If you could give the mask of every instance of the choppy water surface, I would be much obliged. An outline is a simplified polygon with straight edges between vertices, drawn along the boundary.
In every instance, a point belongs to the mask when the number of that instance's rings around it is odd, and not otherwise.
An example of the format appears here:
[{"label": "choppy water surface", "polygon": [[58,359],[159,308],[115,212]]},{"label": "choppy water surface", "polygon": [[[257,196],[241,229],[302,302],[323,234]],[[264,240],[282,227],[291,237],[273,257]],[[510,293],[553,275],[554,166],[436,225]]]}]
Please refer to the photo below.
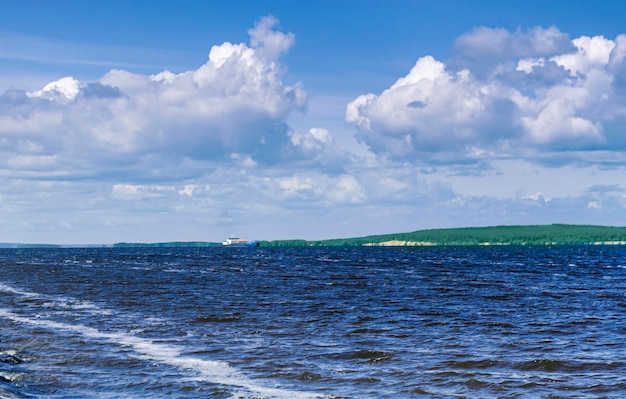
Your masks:
[{"label": "choppy water surface", "polygon": [[626,398],[626,247],[543,247],[439,248],[169,249],[0,249],[0,398],[93,398],[146,397],[211,398],[404,398],[422,397],[515,398],[529,397],[572,398]]}]

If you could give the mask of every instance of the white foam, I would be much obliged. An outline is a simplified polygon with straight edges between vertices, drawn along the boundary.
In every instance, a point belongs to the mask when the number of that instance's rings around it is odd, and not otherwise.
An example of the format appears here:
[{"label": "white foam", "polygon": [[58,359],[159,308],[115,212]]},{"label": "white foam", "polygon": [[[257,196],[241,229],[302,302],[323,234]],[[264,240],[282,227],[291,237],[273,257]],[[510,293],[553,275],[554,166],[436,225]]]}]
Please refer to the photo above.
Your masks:
[{"label": "white foam", "polygon": [[15,372],[10,372],[0,371],[0,377],[8,381],[15,382],[15,381],[19,381],[24,379],[24,375],[23,373]]},{"label": "white foam", "polygon": [[[67,331],[80,334],[84,337],[107,341],[119,346],[132,348],[138,358],[149,360],[175,367],[182,370],[188,370],[197,373],[197,380],[236,387],[247,392],[246,397],[251,393],[261,395],[266,398],[303,399],[324,397],[323,395],[314,393],[266,387],[259,384],[243,375],[239,371],[223,361],[208,360],[186,355],[181,355],[185,349],[180,347],[156,342],[124,332],[106,332],[84,325],[63,323],[39,317],[32,318],[19,315],[5,308],[0,308],[0,317],[21,323],[59,331]],[[238,398],[242,396],[238,392],[232,398]]]},{"label": "white foam", "polygon": [[0,283],[0,292],[10,293],[24,296],[29,297],[37,297],[41,295],[36,293],[21,290],[14,287],[12,287],[3,283]]},{"label": "white foam", "polygon": [[80,300],[73,298],[61,296],[48,295],[27,291],[2,283],[0,283],[0,292],[10,293],[28,298],[39,298],[46,301],[40,304],[40,306],[49,309],[53,309],[60,308],[64,310],[69,309],[86,313],[89,315],[112,315],[112,311],[100,308],[97,304],[87,300]]}]

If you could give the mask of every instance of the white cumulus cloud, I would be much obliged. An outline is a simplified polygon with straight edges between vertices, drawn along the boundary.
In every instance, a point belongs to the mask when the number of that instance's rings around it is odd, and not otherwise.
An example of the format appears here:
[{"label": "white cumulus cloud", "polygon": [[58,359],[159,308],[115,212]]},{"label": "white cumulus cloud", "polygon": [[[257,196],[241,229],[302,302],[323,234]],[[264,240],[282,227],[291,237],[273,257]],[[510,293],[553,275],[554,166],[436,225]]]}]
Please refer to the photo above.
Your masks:
[{"label": "white cumulus cloud", "polygon": [[340,175],[335,177],[317,173],[307,173],[273,179],[267,179],[266,186],[275,198],[279,198],[288,201],[306,201],[312,204],[325,205],[358,204],[366,200],[366,194],[362,186],[354,176],[348,175]]},{"label": "white cumulus cloud", "polygon": [[407,75],[399,78],[393,85],[378,95],[370,93],[359,96],[347,105],[346,120],[357,128],[357,137],[375,153],[391,159],[413,160],[418,163],[462,163],[503,158],[542,158],[541,154],[568,153],[572,161],[591,161],[598,151],[624,151],[626,142],[616,127],[626,121],[625,86],[623,79],[626,75],[624,39],[621,35],[613,41],[601,36],[570,39],[556,27],[536,28],[511,33],[502,29],[480,28],[460,37],[455,44],[455,55],[447,62],[439,61],[430,56],[421,56]]},{"label": "white cumulus cloud", "polygon": [[28,93],[28,97],[35,97],[46,98],[53,101],[62,101],[64,100],[69,101],[74,99],[80,91],[82,85],[77,80],[71,77],[66,77],[47,84],[43,89]]},{"label": "white cumulus cloud", "polygon": [[591,37],[583,36],[572,41],[577,50],[577,52],[558,55],[551,58],[556,64],[560,65],[569,70],[572,75],[581,74],[585,74],[595,68],[600,68],[604,65],[608,64],[611,53],[615,46],[615,42],[607,39],[602,36]]},{"label": "white cumulus cloud", "polygon": [[427,55],[419,59],[408,74],[378,96],[373,94],[363,95],[348,104],[346,114],[347,121],[354,124],[358,129],[358,137],[375,152],[384,154],[394,158],[414,158],[417,154],[432,153],[444,154],[449,151],[463,153],[470,146],[482,145],[493,141],[493,136],[506,127],[508,135],[516,135],[518,130],[513,123],[514,119],[515,105],[509,88],[498,83],[477,80],[468,70],[453,72],[447,71],[444,64]]},{"label": "white cumulus cloud", "polygon": [[[57,155],[69,163],[82,162],[83,169],[106,170],[110,164],[124,162],[136,163],[148,157],[160,157],[181,162],[187,159],[228,162],[236,154],[263,163],[277,162],[286,146],[290,146],[289,129],[284,120],[290,113],[303,110],[306,104],[306,94],[299,84],[287,85],[282,82],[282,69],[278,59],[294,44],[294,34],[276,31],[278,21],[272,17],[264,17],[250,31],[250,44],[223,43],[212,47],[206,63],[197,69],[179,73],[167,71],[148,76],[121,70],[111,70],[95,82],[81,82],[71,77],[65,77],[46,85],[40,90],[29,92],[13,90],[0,95],[0,138],[7,153],[19,153],[24,143],[29,143],[29,157],[35,148],[40,155]],[[12,167],[27,167],[41,162],[20,160],[12,163]]]}]

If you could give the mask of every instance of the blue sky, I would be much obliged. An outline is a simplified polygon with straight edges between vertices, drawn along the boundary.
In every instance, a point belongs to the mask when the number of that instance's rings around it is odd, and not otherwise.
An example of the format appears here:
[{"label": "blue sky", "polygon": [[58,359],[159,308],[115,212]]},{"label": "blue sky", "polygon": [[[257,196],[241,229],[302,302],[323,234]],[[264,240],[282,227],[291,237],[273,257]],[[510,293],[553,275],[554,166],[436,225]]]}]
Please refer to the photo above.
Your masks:
[{"label": "blue sky", "polygon": [[626,8],[620,1],[538,1],[510,2],[472,1],[246,1],[242,2],[158,1],[0,1],[0,242],[103,243],[126,241],[220,240],[232,234],[258,239],[346,237],[444,227],[547,223],[626,224],[626,23],[622,21]]}]

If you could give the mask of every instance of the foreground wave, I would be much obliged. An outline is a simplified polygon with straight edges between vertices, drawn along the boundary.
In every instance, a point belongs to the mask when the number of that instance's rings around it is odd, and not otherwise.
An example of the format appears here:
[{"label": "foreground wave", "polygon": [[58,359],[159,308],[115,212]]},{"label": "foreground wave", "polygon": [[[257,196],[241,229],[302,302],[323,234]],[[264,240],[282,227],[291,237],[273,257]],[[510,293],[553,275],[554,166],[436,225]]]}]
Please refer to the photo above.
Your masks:
[{"label": "foreground wave", "polygon": [[[235,396],[240,397],[249,397],[296,398],[321,398],[320,394],[293,391],[262,386],[243,375],[224,361],[213,361],[182,354],[187,350],[183,347],[162,343],[156,340],[141,338],[132,333],[122,332],[106,332],[90,326],[58,322],[48,319],[49,316],[38,313],[28,317],[19,315],[6,308],[0,308],[0,317],[21,325],[44,329],[58,336],[68,334],[74,339],[79,338],[90,345],[98,345],[102,342],[114,345],[127,356],[171,366],[196,373],[185,378],[233,387],[238,391]],[[16,287],[0,284],[0,292],[16,294],[26,299],[32,304],[35,298],[39,299],[40,307],[49,311],[59,312],[59,306],[65,313],[69,307],[73,313],[89,309],[91,314],[107,315],[111,316],[114,312],[102,309],[90,303],[72,298],[62,297],[57,298],[26,291]],[[0,358],[4,363],[20,364],[30,356],[19,357],[15,350],[0,352]],[[0,377],[9,382],[24,380],[24,373],[5,372],[0,373]],[[97,392],[97,396],[106,395],[106,392]],[[120,394],[114,391],[109,393],[113,396]],[[135,353],[128,353],[129,348]]]}]

